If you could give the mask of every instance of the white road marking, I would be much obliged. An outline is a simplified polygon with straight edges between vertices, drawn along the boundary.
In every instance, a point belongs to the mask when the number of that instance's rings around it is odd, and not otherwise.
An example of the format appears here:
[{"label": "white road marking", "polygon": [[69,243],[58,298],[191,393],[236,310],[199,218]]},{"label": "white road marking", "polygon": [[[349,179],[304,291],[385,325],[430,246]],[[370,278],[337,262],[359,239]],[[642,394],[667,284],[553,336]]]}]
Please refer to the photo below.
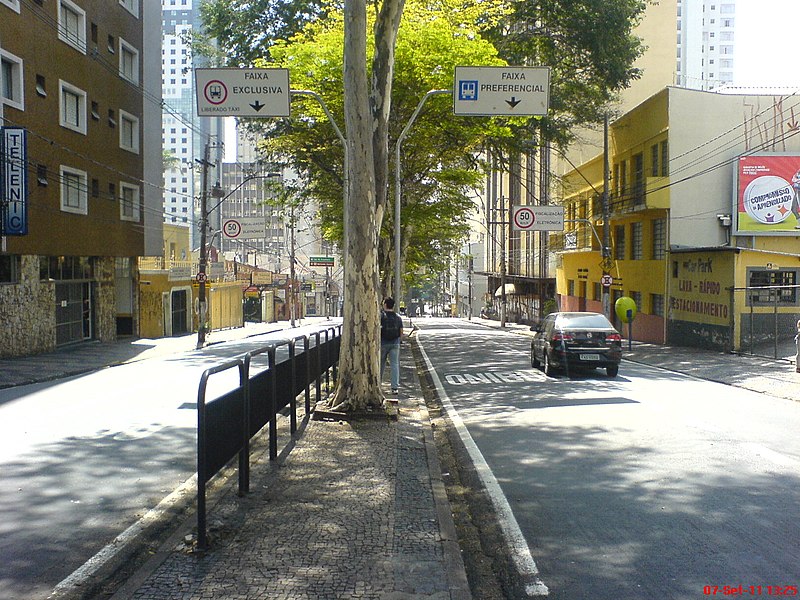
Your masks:
[{"label": "white road marking", "polygon": [[134,540],[151,524],[157,520],[182,497],[195,491],[197,474],[195,474],[165,498],[155,507],[147,511],[141,518],[119,535],[76,570],[56,586],[48,600],[54,600],[71,595],[96,574],[100,568],[117,555],[126,545]]},{"label": "white road marking", "polygon": [[445,409],[466,448],[480,478],[487,491],[497,513],[500,526],[507,544],[510,548],[512,559],[520,575],[526,580],[525,589],[528,596],[549,596],[549,590],[538,576],[539,572],[523,534],[514,516],[510,506],[500,486],[462,420],[449,399],[439,378],[428,357],[420,340],[419,344],[420,350]]}]

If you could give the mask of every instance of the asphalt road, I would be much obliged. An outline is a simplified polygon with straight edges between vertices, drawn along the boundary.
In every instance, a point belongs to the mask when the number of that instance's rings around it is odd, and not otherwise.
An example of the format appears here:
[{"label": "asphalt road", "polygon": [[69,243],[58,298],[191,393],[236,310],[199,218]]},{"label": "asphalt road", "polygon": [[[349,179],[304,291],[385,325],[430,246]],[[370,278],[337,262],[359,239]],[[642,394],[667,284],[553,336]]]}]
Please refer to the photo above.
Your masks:
[{"label": "asphalt road", "polygon": [[618,378],[608,378],[602,370],[573,377],[548,378],[530,367],[528,338],[460,321],[419,319],[419,341],[436,374],[445,405],[464,427],[467,445],[474,443],[477,462],[485,461],[486,478],[500,516],[511,522],[503,529],[532,595],[548,591],[551,599],[703,598],[713,595],[798,595],[800,580],[800,450],[800,403],[697,379],[651,367],[623,362]]},{"label": "asphalt road", "polygon": [[[34,600],[47,597],[58,584],[193,476],[196,470],[196,409],[198,384],[203,370],[287,335],[283,331],[211,347],[204,350],[127,364],[67,379],[0,390],[0,590],[2,600]],[[215,375],[208,389],[209,399],[235,386],[236,374]],[[265,355],[253,359],[254,372],[266,367]],[[291,329],[291,337],[319,328],[313,326]]]}]

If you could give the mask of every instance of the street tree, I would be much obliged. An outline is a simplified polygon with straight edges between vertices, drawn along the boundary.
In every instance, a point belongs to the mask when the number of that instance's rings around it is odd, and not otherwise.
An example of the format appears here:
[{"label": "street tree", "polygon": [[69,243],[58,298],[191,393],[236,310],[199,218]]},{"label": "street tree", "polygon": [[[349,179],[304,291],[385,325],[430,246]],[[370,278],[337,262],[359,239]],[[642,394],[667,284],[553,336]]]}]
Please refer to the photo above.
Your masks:
[{"label": "street tree", "polygon": [[[509,130],[489,119],[454,117],[450,96],[430,98],[403,144],[401,165],[402,209],[402,258],[407,285],[422,265],[437,270],[441,265],[438,254],[432,250],[464,235],[471,192],[481,184],[483,166],[477,155],[486,136],[509,135]],[[425,3],[410,0],[406,5],[397,43],[392,109],[389,121],[389,142],[392,150],[401,131],[426,93],[435,89],[453,89],[453,66],[460,64],[500,64],[495,48],[480,36],[474,22],[479,16],[485,20],[491,4],[473,5],[453,2]],[[318,104],[306,100],[293,104],[293,116],[288,126],[278,124],[263,147],[273,158],[285,157],[297,171],[308,173],[306,192],[321,204],[320,223],[326,238],[339,242],[343,239],[342,172],[341,146]],[[293,88],[317,89],[335,116],[343,113],[341,78],[343,21],[333,16],[325,21],[313,24],[289,42],[275,44],[270,51],[275,63],[290,68]],[[382,219],[378,254],[381,292],[386,293],[393,289],[394,261],[394,221],[391,214]],[[502,9],[499,5],[493,9],[499,15]],[[394,185],[392,170],[390,188]]]},{"label": "street tree", "polygon": [[528,123],[533,135],[518,135],[513,138],[518,145],[533,137],[538,137],[540,142],[566,146],[572,141],[579,127],[601,123],[620,92],[642,75],[635,62],[645,50],[642,40],[633,33],[650,0],[513,0],[504,19],[490,28],[488,35],[498,49],[500,56],[510,64],[536,64],[551,67],[549,112],[545,118]]}]

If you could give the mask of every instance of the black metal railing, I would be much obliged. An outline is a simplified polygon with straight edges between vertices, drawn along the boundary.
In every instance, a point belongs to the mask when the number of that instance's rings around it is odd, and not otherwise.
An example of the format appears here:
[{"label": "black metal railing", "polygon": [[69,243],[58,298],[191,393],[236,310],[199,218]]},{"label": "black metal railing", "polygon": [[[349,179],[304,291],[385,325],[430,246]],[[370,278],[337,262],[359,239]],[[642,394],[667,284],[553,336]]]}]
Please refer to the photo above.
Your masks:
[{"label": "black metal railing", "polygon": [[[278,453],[277,414],[288,407],[291,435],[297,431],[297,396],[304,394],[306,416],[311,412],[310,385],[316,383],[316,397],[321,399],[323,375],[329,392],[331,371],[335,384],[337,374],[336,370],[341,344],[341,326],[334,326],[307,336],[298,336],[290,340],[272,343],[204,371],[198,389],[197,473],[198,479],[198,549],[203,550],[208,548],[206,525],[206,491],[209,480],[238,455],[238,491],[241,496],[249,491],[250,440],[267,425],[269,426],[269,460],[276,460]],[[207,399],[206,394],[210,376],[238,368],[239,382],[235,388],[213,399]],[[253,357],[267,354],[268,364],[267,369],[250,376]],[[276,352],[283,346],[288,346],[288,358],[279,362]],[[302,339],[303,351],[298,353],[296,343]],[[316,341],[312,347],[311,338]]]}]

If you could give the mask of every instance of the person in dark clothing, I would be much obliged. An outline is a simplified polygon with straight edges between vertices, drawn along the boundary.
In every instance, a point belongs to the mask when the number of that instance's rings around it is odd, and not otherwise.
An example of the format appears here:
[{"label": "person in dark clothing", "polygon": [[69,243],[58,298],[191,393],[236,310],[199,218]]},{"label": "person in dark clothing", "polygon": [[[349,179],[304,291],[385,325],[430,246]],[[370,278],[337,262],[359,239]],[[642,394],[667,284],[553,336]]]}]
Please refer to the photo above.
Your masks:
[{"label": "person in dark clothing", "polygon": [[381,312],[381,343],[380,366],[381,380],[383,378],[387,357],[390,364],[390,375],[392,392],[396,394],[399,388],[399,360],[401,339],[403,328],[403,323],[401,317],[394,312],[395,302],[393,298],[387,297],[383,303],[383,309]]}]

